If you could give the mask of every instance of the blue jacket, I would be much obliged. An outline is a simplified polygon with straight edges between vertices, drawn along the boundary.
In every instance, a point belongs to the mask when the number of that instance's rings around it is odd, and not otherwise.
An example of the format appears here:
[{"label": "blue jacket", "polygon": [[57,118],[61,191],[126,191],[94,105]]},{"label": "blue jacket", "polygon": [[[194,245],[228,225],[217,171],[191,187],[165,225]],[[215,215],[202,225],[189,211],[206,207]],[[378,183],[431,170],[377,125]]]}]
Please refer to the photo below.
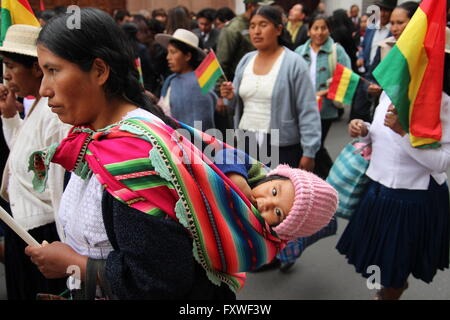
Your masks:
[{"label": "blue jacket", "polygon": [[[332,55],[334,40],[330,37],[321,47],[318,53],[316,75],[316,92],[327,89],[328,85],[327,81],[333,76],[329,63],[329,55]],[[338,119],[338,111],[331,100],[324,98],[321,113],[321,119]],[[347,54],[342,46],[338,44],[336,47],[337,64],[338,62],[351,70],[351,61]],[[309,65],[311,64],[310,49],[311,40],[308,40],[305,44],[297,48],[295,52],[301,55]]]},{"label": "blue jacket", "polygon": [[[368,28],[364,37],[364,39],[361,45],[363,49],[362,53],[360,53],[359,58],[363,58],[364,60],[364,66],[366,70],[367,71],[371,69],[370,60],[370,55],[374,37],[377,30],[378,29],[372,29]],[[388,36],[386,38],[390,37],[393,35],[389,32]],[[377,54],[379,54],[380,48],[378,48],[378,50]]]},{"label": "blue jacket", "polygon": [[[271,130],[279,129],[279,146],[282,147],[295,145],[301,143],[303,151],[303,156],[313,158],[320,147],[321,143],[321,125],[320,116],[312,83],[309,77],[309,72],[307,64],[299,55],[285,47],[285,55],[273,90],[270,127]],[[244,56],[239,63],[236,69],[233,85],[235,89],[235,97],[230,103],[235,109],[234,124],[237,129],[245,107],[245,102],[239,97],[239,90],[243,76],[244,70],[253,57],[257,54],[257,51],[253,51]]]},{"label": "blue jacket", "polygon": [[[179,121],[203,131],[215,128],[214,115],[215,107],[217,103],[217,96],[212,90],[204,95],[202,92],[194,72],[190,72],[185,74],[173,74],[167,78],[163,86],[161,96],[165,97],[170,86],[171,89],[170,94],[170,107],[172,117]],[[202,127],[200,128],[195,126],[195,122],[199,121],[201,121]]]}]

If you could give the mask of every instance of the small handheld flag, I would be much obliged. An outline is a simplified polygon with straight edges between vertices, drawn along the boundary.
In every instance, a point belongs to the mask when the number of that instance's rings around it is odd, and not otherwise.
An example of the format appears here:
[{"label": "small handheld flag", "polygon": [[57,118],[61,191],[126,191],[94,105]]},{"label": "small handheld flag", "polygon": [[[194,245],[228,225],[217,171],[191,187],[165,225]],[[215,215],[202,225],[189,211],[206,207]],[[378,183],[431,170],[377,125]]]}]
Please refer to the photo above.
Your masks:
[{"label": "small handheld flag", "polygon": [[142,68],[141,59],[139,57],[135,59],[135,65],[139,73],[139,82],[143,87],[144,85],[143,73]]},{"label": "small handheld flag", "polygon": [[1,0],[1,27],[0,44],[3,44],[8,28],[12,25],[17,24],[22,24],[35,26],[40,28],[40,24],[35,16],[33,11],[28,1],[29,0]]},{"label": "small handheld flag", "polygon": [[443,83],[446,13],[446,0],[424,0],[408,24],[394,47],[373,72],[374,76],[393,103],[398,113],[400,123],[405,131],[410,133],[411,146],[419,148],[429,148],[438,147],[442,136],[442,126],[440,117]]},{"label": "small handheld flag", "polygon": [[331,82],[327,98],[339,102],[343,103],[345,105],[351,105],[352,101],[357,89],[361,77],[351,70],[342,65],[338,63],[336,66],[336,69]]},{"label": "small handheld flag", "polygon": [[323,96],[316,96],[316,100],[318,105],[319,113],[322,110],[323,106]]},{"label": "small handheld flag", "polygon": [[218,80],[223,76],[226,78],[224,73],[216,56],[213,50],[206,56],[206,57],[200,65],[195,71],[195,74],[203,94],[207,94],[210,90],[214,88]]}]

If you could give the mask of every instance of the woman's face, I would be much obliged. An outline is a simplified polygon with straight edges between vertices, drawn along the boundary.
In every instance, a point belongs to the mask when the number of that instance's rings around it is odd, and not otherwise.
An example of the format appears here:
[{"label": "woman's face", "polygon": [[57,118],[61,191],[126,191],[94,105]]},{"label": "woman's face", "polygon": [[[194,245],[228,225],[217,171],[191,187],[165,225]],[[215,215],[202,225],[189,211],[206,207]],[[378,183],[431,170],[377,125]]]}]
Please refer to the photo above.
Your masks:
[{"label": "woman's face", "polygon": [[390,19],[391,27],[390,31],[397,41],[398,40],[405,29],[410,19],[409,19],[407,11],[401,8],[396,8],[392,13]]},{"label": "woman's face", "polygon": [[266,18],[260,15],[256,15],[251,19],[250,26],[250,37],[253,44],[258,50],[262,50],[270,48],[278,47],[278,38],[282,32],[282,25],[276,27],[275,24]]},{"label": "woman's face", "polygon": [[291,180],[272,180],[259,185],[252,189],[252,194],[257,203],[257,208],[261,215],[270,226],[275,226],[281,223],[288,215],[293,205],[295,197],[295,190]]},{"label": "woman's face", "polygon": [[325,20],[321,19],[320,20],[316,20],[311,27],[309,31],[311,42],[315,44],[317,46],[322,46],[328,39],[330,35],[330,32],[327,25]]},{"label": "woman's face", "polygon": [[37,49],[38,53],[39,62],[44,74],[40,89],[41,96],[49,98],[49,105],[54,113],[56,113],[62,122],[76,126],[93,124],[97,119],[101,111],[99,102],[99,97],[104,97],[103,84],[99,82],[98,76],[102,71],[93,67],[91,71],[85,72],[80,69],[79,66],[55,55],[49,50],[41,45],[38,45]]},{"label": "woman's face", "polygon": [[42,73],[37,65],[30,68],[26,68],[23,64],[16,62],[10,58],[4,57],[3,62],[5,67],[4,72],[4,79],[8,81],[7,87],[11,90],[15,92],[17,96],[21,97],[25,97],[30,95],[35,96],[39,87],[42,77]]},{"label": "woman's face", "polygon": [[172,72],[181,74],[184,73],[192,71],[192,69],[189,64],[189,62],[192,57],[191,53],[185,54],[180,50],[171,44],[168,45],[168,50],[167,59],[169,67]]}]

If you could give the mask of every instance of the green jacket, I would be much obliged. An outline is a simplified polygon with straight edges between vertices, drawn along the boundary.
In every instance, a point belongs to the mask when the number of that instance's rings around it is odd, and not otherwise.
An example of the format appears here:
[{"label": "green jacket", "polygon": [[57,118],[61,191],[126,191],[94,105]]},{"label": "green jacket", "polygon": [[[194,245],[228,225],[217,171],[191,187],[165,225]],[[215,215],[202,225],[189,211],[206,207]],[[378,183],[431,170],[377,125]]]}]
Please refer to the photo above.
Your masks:
[{"label": "green jacket", "polygon": [[[328,79],[332,78],[330,67],[330,61],[329,56],[332,55],[334,40],[330,37],[324,45],[320,48],[317,59],[316,82],[316,92],[326,90],[329,86]],[[324,99],[321,114],[321,119],[334,119],[338,118],[338,110],[334,105],[332,101],[328,99]],[[351,69],[351,61],[344,49],[341,45],[337,44],[336,46],[337,62]],[[311,41],[310,39],[304,44],[294,51],[302,56],[309,66],[311,65],[310,48]]]},{"label": "green jacket", "polygon": [[247,53],[255,50],[255,48],[251,42],[249,32],[249,25],[250,21],[243,15],[242,15],[235,18],[227,24],[221,32],[218,42],[216,55],[229,81],[232,81],[234,77],[236,67],[243,56]]}]

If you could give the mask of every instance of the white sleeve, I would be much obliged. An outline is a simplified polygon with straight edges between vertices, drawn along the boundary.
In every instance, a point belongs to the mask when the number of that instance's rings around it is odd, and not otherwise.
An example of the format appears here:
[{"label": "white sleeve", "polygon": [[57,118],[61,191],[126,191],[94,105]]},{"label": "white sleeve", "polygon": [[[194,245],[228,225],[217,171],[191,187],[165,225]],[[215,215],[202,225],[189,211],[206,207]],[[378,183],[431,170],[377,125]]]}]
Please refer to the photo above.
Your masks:
[{"label": "white sleeve", "polygon": [[22,126],[23,125],[23,121],[20,117],[18,113],[13,117],[11,118],[4,118],[3,116],[1,117],[4,137],[9,149],[11,150],[15,142],[18,132]]},{"label": "white sleeve", "polygon": [[447,171],[450,166],[450,143],[441,144],[443,145],[440,148],[432,149],[420,149],[412,147],[410,141],[410,135],[406,134],[401,140],[400,144],[403,150],[423,166],[437,173],[442,173]]},{"label": "white sleeve", "polygon": [[441,147],[434,149],[418,149],[411,146],[410,139],[410,135],[408,134],[401,138],[399,143],[404,151],[408,153],[412,157],[423,166],[432,170],[433,172],[440,173],[446,172],[450,166],[450,97],[444,93],[442,99],[441,112],[442,134]]}]

